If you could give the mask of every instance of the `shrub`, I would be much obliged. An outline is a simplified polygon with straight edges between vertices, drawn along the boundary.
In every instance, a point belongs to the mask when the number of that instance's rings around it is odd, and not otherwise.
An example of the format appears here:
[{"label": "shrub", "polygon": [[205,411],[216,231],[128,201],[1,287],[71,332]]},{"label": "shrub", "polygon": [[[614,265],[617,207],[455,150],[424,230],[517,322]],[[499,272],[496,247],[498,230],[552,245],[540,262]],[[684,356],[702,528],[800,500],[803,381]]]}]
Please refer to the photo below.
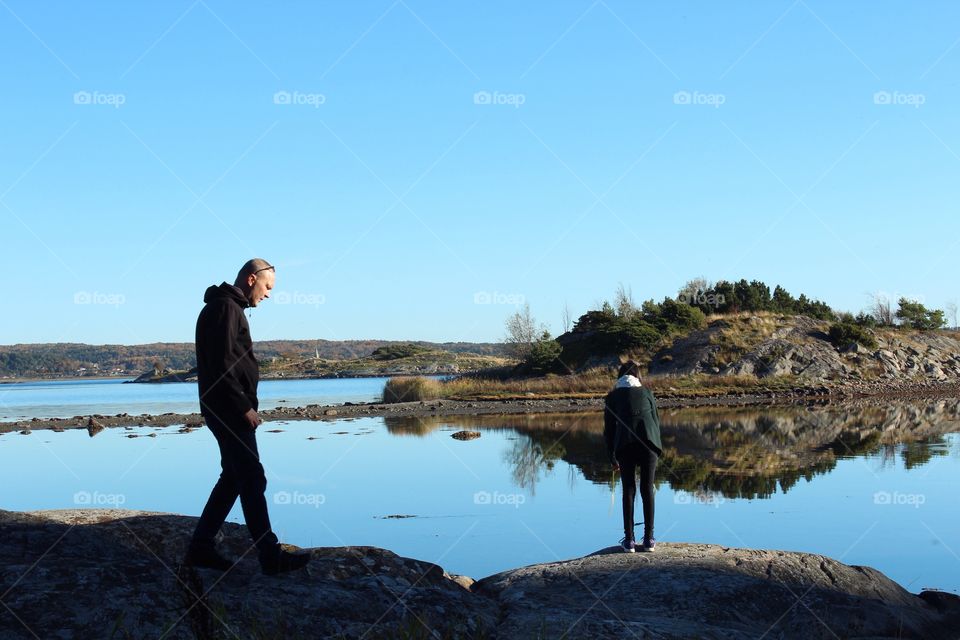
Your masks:
[{"label": "shrub", "polygon": [[562,346],[555,340],[550,338],[549,332],[544,332],[541,338],[532,344],[529,354],[526,361],[529,365],[532,372],[539,373],[543,373],[552,370],[557,361],[562,351]]},{"label": "shrub", "polygon": [[418,355],[430,351],[430,349],[426,347],[412,343],[404,343],[406,344],[386,345],[378,348],[372,352],[371,357],[376,360],[391,360]]},{"label": "shrub", "polygon": [[877,343],[871,332],[867,329],[859,325],[848,322],[839,322],[831,325],[829,329],[829,338],[832,344],[838,348],[844,348],[852,343],[856,343],[870,349],[877,348]]}]

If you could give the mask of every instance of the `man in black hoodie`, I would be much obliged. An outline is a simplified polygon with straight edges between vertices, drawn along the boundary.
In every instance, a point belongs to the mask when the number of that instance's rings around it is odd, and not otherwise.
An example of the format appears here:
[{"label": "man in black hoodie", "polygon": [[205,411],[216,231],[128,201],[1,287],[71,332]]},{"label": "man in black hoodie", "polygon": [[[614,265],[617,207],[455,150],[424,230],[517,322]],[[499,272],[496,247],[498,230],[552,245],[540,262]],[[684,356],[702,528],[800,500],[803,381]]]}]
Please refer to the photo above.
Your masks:
[{"label": "man in black hoodie", "polygon": [[233,286],[225,283],[207,288],[204,298],[205,305],[198,318],[196,330],[196,350],[201,413],[219,445],[222,471],[202,513],[186,555],[185,564],[225,571],[235,564],[216,552],[214,539],[239,496],[247,526],[257,547],[263,573],[271,575],[304,567],[310,559],[307,554],[293,554],[282,550],[271,526],[265,497],[266,479],[257,448],[256,429],[262,422],[257,412],[258,407],[257,390],[260,369],[253,353],[249,326],[243,310],[267,299],[275,281],[275,268],[262,259],[251,259],[242,267]]}]

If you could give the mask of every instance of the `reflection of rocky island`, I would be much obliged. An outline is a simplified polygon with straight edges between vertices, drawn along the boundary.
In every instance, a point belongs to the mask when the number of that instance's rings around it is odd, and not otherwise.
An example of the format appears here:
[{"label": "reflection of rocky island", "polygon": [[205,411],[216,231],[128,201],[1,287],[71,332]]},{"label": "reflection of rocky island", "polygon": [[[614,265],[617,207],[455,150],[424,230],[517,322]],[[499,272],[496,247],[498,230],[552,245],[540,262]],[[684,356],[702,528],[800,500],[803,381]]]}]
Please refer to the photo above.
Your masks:
[{"label": "reflection of rocky island", "polygon": [[[779,489],[785,493],[802,479],[808,480],[832,470],[840,458],[879,453],[890,459],[899,454],[910,469],[948,452],[942,435],[960,431],[960,399],[877,404],[859,403],[819,407],[770,407],[758,409],[682,409],[661,411],[664,453],[657,471],[658,482],[667,482],[671,488],[701,494],[717,493],[727,498],[767,498]],[[518,434],[506,456],[512,466],[516,485],[533,490],[541,472],[550,471],[558,459],[576,467],[592,482],[607,484],[613,480],[602,441],[602,416],[595,414],[529,415],[409,418],[385,417],[389,432],[400,435],[425,435],[439,428],[506,429]]]}]

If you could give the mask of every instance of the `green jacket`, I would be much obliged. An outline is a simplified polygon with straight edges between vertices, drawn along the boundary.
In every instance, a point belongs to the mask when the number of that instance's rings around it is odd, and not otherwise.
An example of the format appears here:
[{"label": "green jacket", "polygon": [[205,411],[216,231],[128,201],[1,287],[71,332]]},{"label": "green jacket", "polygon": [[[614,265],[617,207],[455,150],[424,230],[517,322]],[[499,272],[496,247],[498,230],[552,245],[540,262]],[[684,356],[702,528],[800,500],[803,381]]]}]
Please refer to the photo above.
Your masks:
[{"label": "green jacket", "polygon": [[604,436],[611,462],[616,463],[616,451],[626,445],[636,443],[645,443],[652,446],[659,456],[662,452],[662,446],[660,432],[660,421],[655,399],[651,391],[645,387],[626,387],[614,389],[606,396],[604,410]]}]

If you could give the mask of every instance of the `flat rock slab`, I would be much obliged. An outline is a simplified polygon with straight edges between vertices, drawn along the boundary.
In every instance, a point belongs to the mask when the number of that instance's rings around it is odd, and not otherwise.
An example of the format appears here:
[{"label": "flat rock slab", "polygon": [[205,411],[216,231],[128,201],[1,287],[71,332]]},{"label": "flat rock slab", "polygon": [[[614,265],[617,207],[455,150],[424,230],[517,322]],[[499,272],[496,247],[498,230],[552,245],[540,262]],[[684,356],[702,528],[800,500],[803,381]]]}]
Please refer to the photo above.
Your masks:
[{"label": "flat rock slab", "polygon": [[816,639],[861,638],[960,638],[960,597],[933,591],[914,596],[873,568],[849,566],[822,556],[800,553],[729,548],[713,545],[660,543],[654,553],[624,553],[616,546],[579,559],[531,566],[504,572],[477,582],[472,591],[496,598],[503,607],[499,637],[590,638]]},{"label": "flat rock slab", "polygon": [[276,577],[262,576],[245,526],[225,525],[220,550],[239,561],[227,573],[183,568],[178,564],[197,519],[183,516],[120,510],[93,509],[28,513],[0,512],[0,639],[170,638],[183,639],[392,638],[482,639],[544,638],[756,638],[799,639],[958,638],[960,631],[960,597],[940,592],[909,593],[874,569],[850,566],[813,554],[737,549],[701,544],[660,544],[654,554],[627,554],[606,549],[584,558],[513,569],[476,582],[465,576],[450,576],[439,566],[371,547],[313,548],[308,568]]},{"label": "flat rock slab", "polygon": [[227,556],[241,560],[227,573],[178,567],[196,519],[182,516],[113,510],[73,510],[27,514],[0,511],[0,593],[5,607],[0,607],[0,636],[5,640],[15,638],[258,638],[390,638],[413,632],[409,637],[429,637],[429,628],[449,637],[469,637],[481,626],[495,628],[498,609],[494,601],[475,596],[436,565],[401,557],[389,551],[370,547],[316,548],[309,550],[313,557],[306,569],[275,577],[262,576],[246,527],[227,523],[219,549]]}]

